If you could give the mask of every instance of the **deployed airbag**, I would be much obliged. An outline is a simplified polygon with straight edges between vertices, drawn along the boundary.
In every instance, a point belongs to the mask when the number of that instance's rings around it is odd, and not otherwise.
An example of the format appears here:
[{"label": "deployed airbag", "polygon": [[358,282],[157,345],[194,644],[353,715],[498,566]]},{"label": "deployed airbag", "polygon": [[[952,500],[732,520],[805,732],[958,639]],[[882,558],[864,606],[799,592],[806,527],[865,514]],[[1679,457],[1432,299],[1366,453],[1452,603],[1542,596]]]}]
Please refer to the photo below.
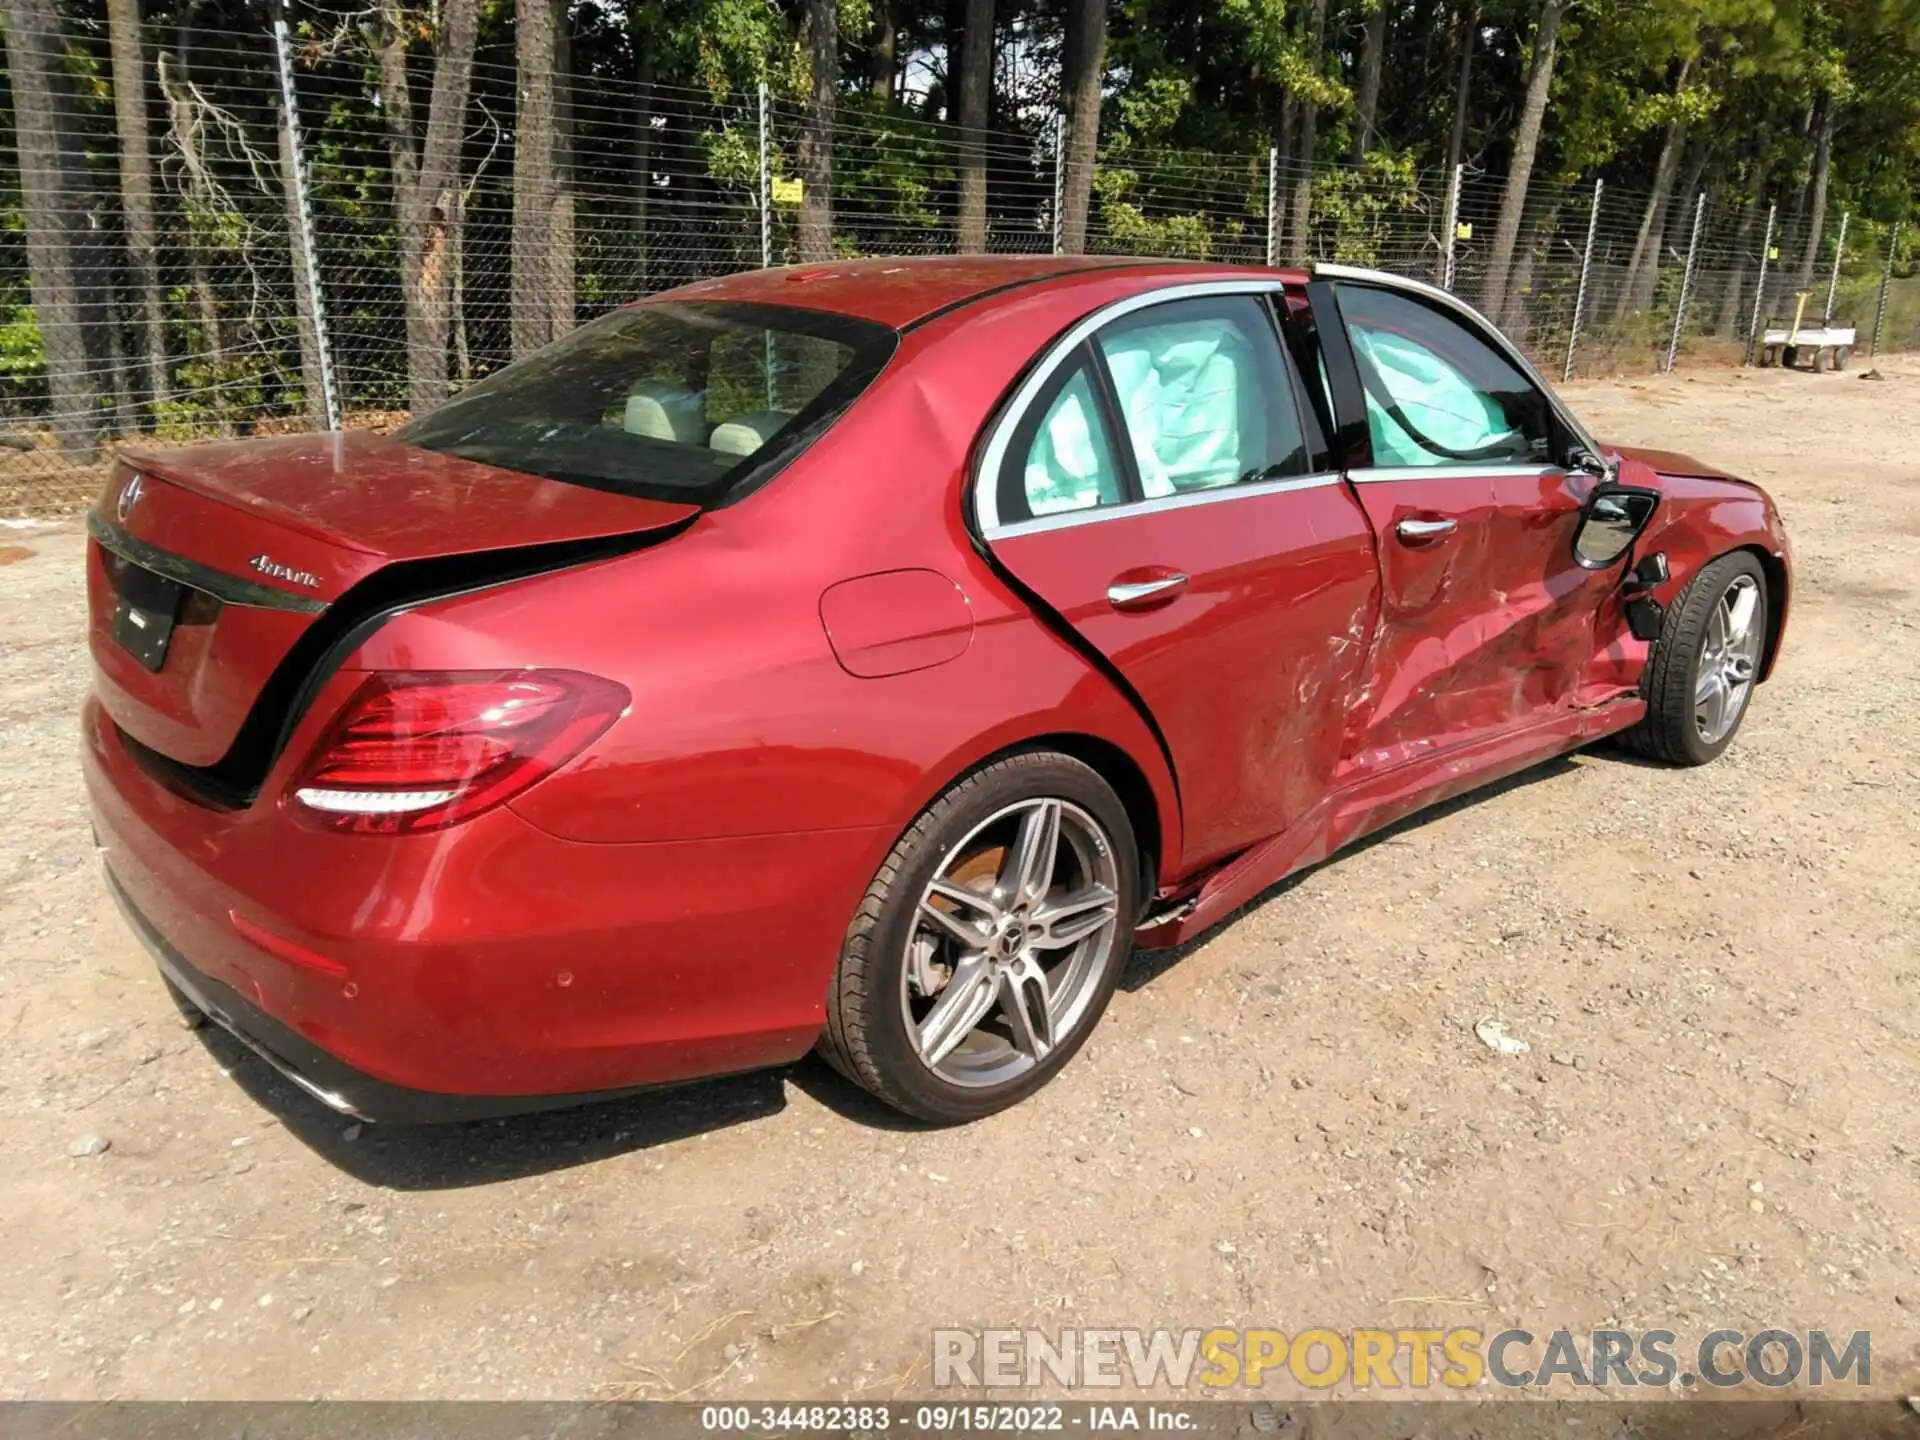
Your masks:
[{"label": "deployed airbag", "polygon": [[[1452,463],[1459,454],[1524,454],[1525,440],[1504,415],[1496,401],[1424,347],[1400,335],[1356,324],[1349,331],[1362,367],[1370,366],[1405,425],[1384,405],[1371,384],[1366,386],[1366,403],[1376,465],[1432,465]],[[1408,427],[1455,454],[1443,454],[1422,445]]]},{"label": "deployed airbag", "polygon": [[1234,483],[1246,469],[1243,457],[1250,449],[1243,434],[1241,389],[1255,377],[1244,339],[1234,325],[1217,321],[1184,321],[1133,328],[1100,338],[1132,442],[1144,497],[1153,498]]}]

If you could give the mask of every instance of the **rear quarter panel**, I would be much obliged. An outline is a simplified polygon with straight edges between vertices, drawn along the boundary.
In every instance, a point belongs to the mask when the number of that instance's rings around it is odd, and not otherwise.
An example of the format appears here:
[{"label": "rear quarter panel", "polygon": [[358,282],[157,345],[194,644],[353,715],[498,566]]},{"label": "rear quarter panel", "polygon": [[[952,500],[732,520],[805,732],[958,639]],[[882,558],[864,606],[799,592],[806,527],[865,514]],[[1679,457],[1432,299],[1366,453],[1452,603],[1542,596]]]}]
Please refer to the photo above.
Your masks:
[{"label": "rear quarter panel", "polygon": [[[633,694],[632,707],[585,755],[510,803],[526,820],[560,837],[589,842],[626,843],[882,826],[896,834],[953,779],[990,754],[1044,735],[1084,735],[1124,752],[1148,781],[1164,854],[1179,855],[1180,815],[1173,781],[1151,730],[1111,682],[1035,618],[980,557],[961,518],[964,472],[977,433],[1030,354],[1089,308],[1125,291],[1126,280],[1094,276],[1105,283],[1048,287],[1043,294],[909,334],[888,370],[848,416],[762,492],[703,517],[674,540],[640,553],[431,605],[388,622],[348,662],[355,668],[564,666],[619,679]],[[915,569],[951,579],[971,609],[972,639],[950,659],[901,673],[862,678],[837,659],[822,621],[822,596],[850,578]]]}]

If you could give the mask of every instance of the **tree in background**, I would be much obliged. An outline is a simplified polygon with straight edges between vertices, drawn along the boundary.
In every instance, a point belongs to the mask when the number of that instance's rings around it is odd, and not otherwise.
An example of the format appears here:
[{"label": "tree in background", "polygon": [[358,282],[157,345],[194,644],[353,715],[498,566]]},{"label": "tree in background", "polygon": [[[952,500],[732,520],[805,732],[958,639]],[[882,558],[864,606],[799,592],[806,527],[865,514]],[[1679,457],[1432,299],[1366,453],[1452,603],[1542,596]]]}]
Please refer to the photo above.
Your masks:
[{"label": "tree in background", "polygon": [[797,167],[803,186],[797,240],[800,260],[808,262],[824,261],[833,257],[833,151],[839,71],[839,33],[836,0],[803,0],[802,38],[808,77],[807,113],[797,148]]},{"label": "tree in background", "polygon": [[398,221],[401,283],[405,305],[410,405],[417,412],[436,406],[447,396],[455,221],[459,215],[461,141],[478,19],[477,0],[444,0],[436,39],[425,138],[417,140],[408,63],[408,26],[417,23],[404,12],[401,0],[379,0],[381,102],[387,123],[394,204]]},{"label": "tree in background", "polygon": [[1507,305],[1510,271],[1550,93],[1559,28],[1566,9],[1566,0],[1544,0],[1534,32],[1528,79],[1496,223],[1495,234],[1484,280],[1482,307],[1497,323]]},{"label": "tree in background", "polygon": [[83,143],[64,65],[62,29],[53,0],[5,0],[0,19],[4,22],[24,205],[33,304],[44,355],[53,432],[63,447],[78,456],[91,456],[101,439],[102,379],[88,332],[107,321],[90,289],[83,256],[86,179]]},{"label": "tree in background", "polygon": [[994,0],[966,0],[959,65],[960,184],[958,203],[957,241],[960,251],[983,251],[987,248],[988,216],[986,132],[992,93],[994,23]]},{"label": "tree in background", "polygon": [[111,50],[118,166],[127,251],[139,300],[140,325],[145,361],[145,392],[157,409],[166,403],[169,385],[164,311],[158,265],[147,79],[148,73],[138,0],[108,0],[107,13]]},{"label": "tree in background", "polygon": [[1099,131],[1107,31],[1107,0],[1066,0],[1061,82],[1062,100],[1062,179],[1058,222],[1059,249],[1071,255],[1085,252],[1088,220]]},{"label": "tree in background", "polygon": [[[1594,177],[1607,180],[1590,322],[1671,309],[1673,277],[1699,194],[1708,194],[1697,317],[1703,329],[1737,332],[1752,311],[1753,260],[1769,205],[1781,215],[1767,308],[1803,280],[1823,287],[1841,211],[1855,212],[1849,247],[1864,269],[1886,219],[1911,217],[1920,160],[1920,0],[1559,0],[1556,32],[1545,0],[669,0],[378,0],[365,12],[294,1],[295,61],[332,345],[349,404],[361,413],[423,405],[632,295],[759,263],[759,85],[767,85],[771,174],[803,181],[803,203],[772,206],[774,257],[1050,247],[1056,221],[1064,248],[1255,259],[1265,253],[1269,210],[1280,255],[1361,260],[1424,273],[1437,255],[1448,167],[1462,166],[1469,217],[1502,213],[1457,249],[1471,291],[1521,336],[1562,322]],[[12,64],[0,124],[0,223],[25,241],[0,245],[0,407],[84,431],[146,413],[169,435],[233,432],[314,406],[318,354],[267,25],[260,0],[0,0]],[[1059,214],[1049,136],[1063,116]],[[1268,147],[1280,150],[1277,194],[1268,195]]]},{"label": "tree in background", "polygon": [[571,85],[565,0],[516,0],[514,28],[517,84],[513,148],[512,265],[510,290],[512,353],[516,358],[539,349],[574,328],[574,225],[571,171]]}]

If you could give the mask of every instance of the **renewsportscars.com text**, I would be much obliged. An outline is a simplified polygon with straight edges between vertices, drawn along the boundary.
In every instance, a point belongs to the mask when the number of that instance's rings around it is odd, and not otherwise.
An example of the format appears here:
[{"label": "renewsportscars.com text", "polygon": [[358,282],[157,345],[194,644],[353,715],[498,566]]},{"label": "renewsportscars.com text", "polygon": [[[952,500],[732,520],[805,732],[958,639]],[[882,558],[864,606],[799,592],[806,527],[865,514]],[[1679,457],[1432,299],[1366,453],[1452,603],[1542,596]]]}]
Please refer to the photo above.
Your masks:
[{"label": "renewsportscars.com text", "polygon": [[1687,1343],[1671,1330],[1551,1331],[1405,1328],[1340,1331],[1214,1328],[1181,1330],[1067,1329],[1056,1332],[1014,1329],[933,1331],[932,1381],[935,1387],[1200,1388],[1216,1391],[1276,1385],[1385,1391],[1494,1386],[1512,1389],[1553,1385],[1596,1388],[1866,1387],[1871,1379],[1871,1335],[1867,1331],[1712,1330]]}]

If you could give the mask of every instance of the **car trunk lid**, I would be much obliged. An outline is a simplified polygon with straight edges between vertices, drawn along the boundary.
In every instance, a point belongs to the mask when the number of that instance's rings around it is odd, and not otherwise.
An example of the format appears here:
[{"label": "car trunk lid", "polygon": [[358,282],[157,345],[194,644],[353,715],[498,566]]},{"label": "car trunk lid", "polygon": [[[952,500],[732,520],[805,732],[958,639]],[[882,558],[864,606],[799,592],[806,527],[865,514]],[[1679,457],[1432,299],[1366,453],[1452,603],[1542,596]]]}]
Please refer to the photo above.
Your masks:
[{"label": "car trunk lid", "polygon": [[358,585],[418,562],[433,562],[440,581],[483,583],[497,567],[479,563],[479,557],[670,532],[700,513],[697,505],[645,499],[502,469],[405,445],[367,431],[222,443],[179,449],[124,447],[113,478],[89,521],[90,642],[100,700],[117,725],[141,744],[185,766],[211,766],[225,756],[270,680],[299,642]]}]

